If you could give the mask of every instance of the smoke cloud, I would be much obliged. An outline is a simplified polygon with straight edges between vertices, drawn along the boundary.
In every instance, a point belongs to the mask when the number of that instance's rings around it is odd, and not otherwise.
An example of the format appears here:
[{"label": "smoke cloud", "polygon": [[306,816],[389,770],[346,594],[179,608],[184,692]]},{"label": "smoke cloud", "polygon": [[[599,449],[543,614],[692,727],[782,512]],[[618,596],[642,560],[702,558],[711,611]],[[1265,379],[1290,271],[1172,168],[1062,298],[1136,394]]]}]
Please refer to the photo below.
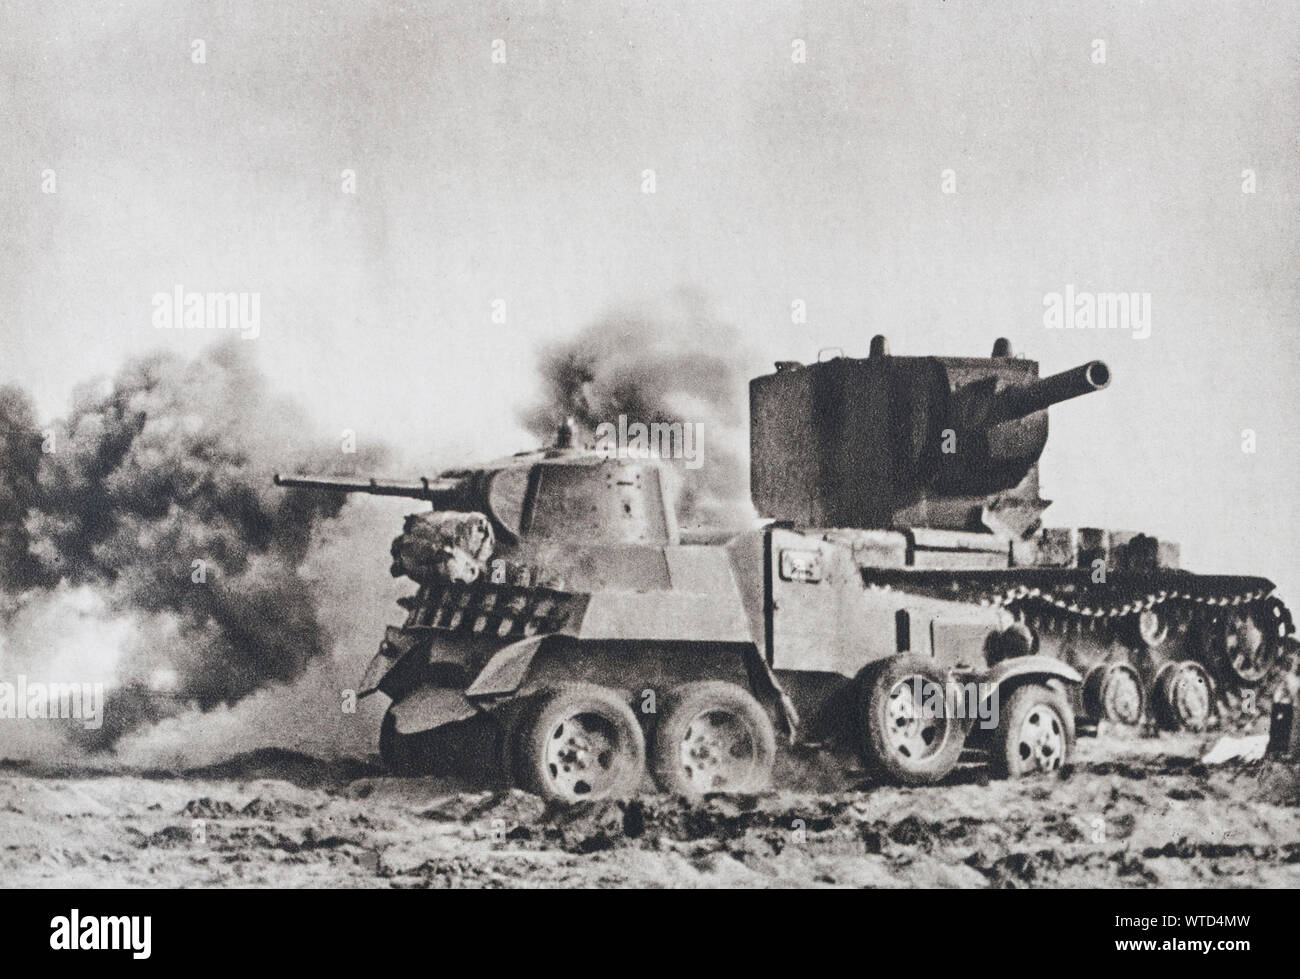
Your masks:
[{"label": "smoke cloud", "polygon": [[528,430],[549,442],[567,417],[576,421],[579,439],[590,442],[601,423],[617,424],[621,414],[631,423],[699,423],[704,427],[703,464],[697,470],[678,464],[672,466],[680,488],[676,508],[683,525],[735,525],[753,515],[747,499],[747,436],[745,428],[745,401],[751,356],[742,336],[734,327],[719,321],[697,295],[684,291],[660,306],[614,311],[568,339],[547,348],[541,356],[542,398],[520,415]]},{"label": "smoke cloud", "polygon": [[272,396],[243,347],[224,343],[189,361],[167,353],[129,362],[110,384],[79,387],[67,418],[37,431],[29,401],[16,389],[0,391],[0,555],[6,615],[5,673],[20,669],[52,681],[105,682],[109,689],[103,726],[94,732],[72,724],[69,730],[92,747],[109,747],[126,733],[193,706],[203,710],[234,704],[260,688],[297,679],[330,645],[308,582],[300,572],[317,527],[342,509],[343,497],[280,490],[270,479],[277,468],[335,472],[374,468],[374,454],[343,455],[327,442],[304,445],[305,421],[291,405]]}]

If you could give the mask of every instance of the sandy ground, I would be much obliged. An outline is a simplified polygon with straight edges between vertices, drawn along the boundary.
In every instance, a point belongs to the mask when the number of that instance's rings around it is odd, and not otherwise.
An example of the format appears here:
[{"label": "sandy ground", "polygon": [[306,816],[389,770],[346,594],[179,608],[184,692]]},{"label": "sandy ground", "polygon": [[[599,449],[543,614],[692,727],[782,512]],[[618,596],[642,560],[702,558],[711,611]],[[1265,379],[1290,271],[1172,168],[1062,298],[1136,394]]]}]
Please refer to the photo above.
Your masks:
[{"label": "sandy ground", "polygon": [[989,781],[979,766],[961,768],[948,785],[915,789],[861,785],[851,773],[822,772],[843,785],[831,791],[711,799],[692,805],[657,795],[560,812],[521,792],[483,790],[445,780],[385,778],[370,760],[323,761],[275,748],[254,752],[215,766],[180,773],[106,768],[54,769],[16,763],[0,764],[0,873],[8,887],[64,886],[583,887],[627,886],[1300,887],[1300,766],[1268,761],[1203,765],[1200,760],[1213,737],[1120,738],[1105,736],[1081,740],[1074,764],[1058,777],[1014,782]]}]

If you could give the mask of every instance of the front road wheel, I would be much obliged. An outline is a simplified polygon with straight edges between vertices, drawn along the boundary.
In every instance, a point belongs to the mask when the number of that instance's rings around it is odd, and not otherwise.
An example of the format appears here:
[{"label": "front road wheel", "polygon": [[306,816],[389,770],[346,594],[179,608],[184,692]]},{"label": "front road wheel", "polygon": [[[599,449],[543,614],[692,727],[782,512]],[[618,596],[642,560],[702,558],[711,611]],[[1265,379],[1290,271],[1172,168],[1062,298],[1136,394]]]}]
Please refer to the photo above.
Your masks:
[{"label": "front road wheel", "polygon": [[1003,703],[990,760],[991,767],[1000,777],[1014,777],[1056,771],[1064,766],[1073,748],[1074,732],[1073,712],[1063,696],[1051,687],[1037,683],[1028,683],[1016,688]]}]

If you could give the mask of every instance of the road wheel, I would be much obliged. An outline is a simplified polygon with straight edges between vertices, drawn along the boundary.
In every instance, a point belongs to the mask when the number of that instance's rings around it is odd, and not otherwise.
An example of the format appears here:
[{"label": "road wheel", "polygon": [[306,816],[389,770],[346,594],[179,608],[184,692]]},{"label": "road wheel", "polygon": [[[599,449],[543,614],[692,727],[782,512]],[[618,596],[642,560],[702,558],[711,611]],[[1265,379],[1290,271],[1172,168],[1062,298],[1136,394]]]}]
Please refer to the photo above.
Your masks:
[{"label": "road wheel", "polygon": [[1251,610],[1234,609],[1224,617],[1216,637],[1223,665],[1230,679],[1241,687],[1254,687],[1266,678],[1278,657],[1279,637],[1276,625],[1270,623],[1266,615],[1257,615]]},{"label": "road wheel", "polygon": [[710,792],[756,792],[769,784],[776,755],[776,735],[769,714],[749,692],[732,682],[704,681],[681,684],[669,692],[653,738],[652,771],[660,787],[666,792],[695,798]]},{"label": "road wheel", "polygon": [[1192,661],[1181,661],[1165,665],[1157,676],[1155,684],[1155,703],[1159,724],[1167,730],[1183,730],[1198,732],[1206,729],[1214,711],[1214,691],[1209,675],[1199,664]]},{"label": "road wheel", "polygon": [[1027,683],[1014,689],[1001,705],[1000,717],[990,756],[990,765],[994,773],[1002,777],[1019,777],[1025,775],[1059,770],[1066,762],[1072,750],[1074,737],[1073,713],[1065,699],[1059,692],[1043,684]]},{"label": "road wheel", "polygon": [[1169,635],[1169,622],[1163,614],[1155,609],[1145,609],[1138,614],[1136,622],[1136,630],[1139,641],[1146,648],[1153,649],[1157,648],[1165,642]]},{"label": "road wheel", "polygon": [[1141,723],[1145,710],[1145,692],[1141,678],[1136,669],[1127,663],[1113,662],[1096,667],[1088,674],[1083,687],[1083,702],[1090,718],[1127,726],[1135,726]]},{"label": "road wheel", "polygon": [[969,726],[965,719],[951,716],[946,677],[930,660],[912,655],[902,655],[891,659],[861,676],[859,718],[864,759],[897,781],[910,786],[938,782],[951,772],[959,760]]},{"label": "road wheel", "polygon": [[589,683],[565,684],[543,692],[522,719],[517,731],[512,760],[518,785],[551,801],[571,803],[634,795],[645,772],[645,738],[631,708],[614,691]]}]

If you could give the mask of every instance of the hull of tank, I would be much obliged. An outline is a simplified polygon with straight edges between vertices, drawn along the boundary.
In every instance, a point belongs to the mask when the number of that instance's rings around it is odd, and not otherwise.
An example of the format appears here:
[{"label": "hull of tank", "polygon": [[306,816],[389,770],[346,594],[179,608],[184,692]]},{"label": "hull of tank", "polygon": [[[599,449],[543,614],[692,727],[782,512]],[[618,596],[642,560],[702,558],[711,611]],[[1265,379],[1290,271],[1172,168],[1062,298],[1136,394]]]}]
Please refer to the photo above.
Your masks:
[{"label": "hull of tank", "polygon": [[1112,575],[1098,582],[1093,571],[1080,568],[1008,568],[992,570],[864,570],[865,575],[883,586],[1007,609],[1027,628],[1034,650],[1072,665],[1085,679],[1074,704],[1082,728],[1105,722],[1149,725],[1171,730],[1245,726],[1268,714],[1276,689],[1294,669],[1292,616],[1266,578],[1243,576],[1205,575],[1171,569]]}]

